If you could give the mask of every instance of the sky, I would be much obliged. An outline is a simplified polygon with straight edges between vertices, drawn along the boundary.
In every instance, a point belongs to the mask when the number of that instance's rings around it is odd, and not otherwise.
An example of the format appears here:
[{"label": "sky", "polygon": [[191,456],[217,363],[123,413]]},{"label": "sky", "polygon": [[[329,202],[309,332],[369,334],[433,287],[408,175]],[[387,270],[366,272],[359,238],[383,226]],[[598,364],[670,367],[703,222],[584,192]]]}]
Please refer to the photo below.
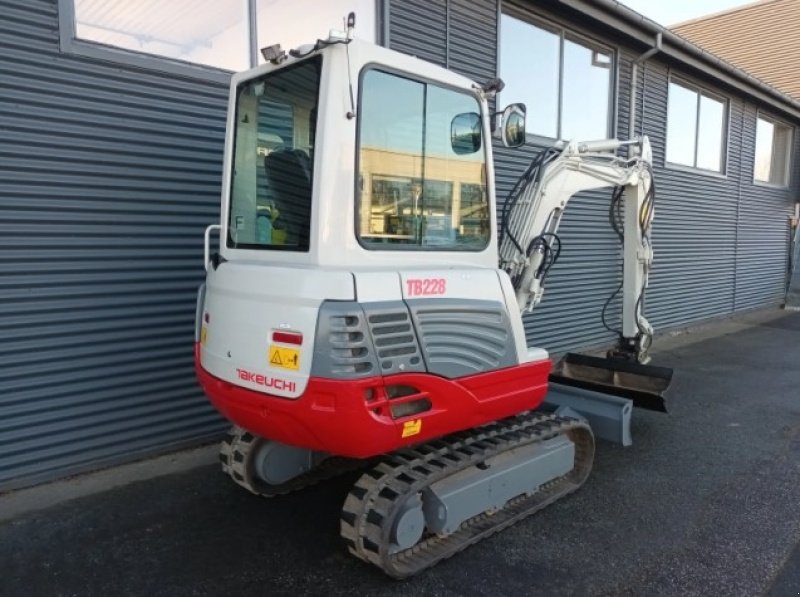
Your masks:
[{"label": "sky", "polygon": [[619,0],[624,4],[636,11],[664,26],[671,26],[687,20],[752,3],[752,1],[734,0]]}]

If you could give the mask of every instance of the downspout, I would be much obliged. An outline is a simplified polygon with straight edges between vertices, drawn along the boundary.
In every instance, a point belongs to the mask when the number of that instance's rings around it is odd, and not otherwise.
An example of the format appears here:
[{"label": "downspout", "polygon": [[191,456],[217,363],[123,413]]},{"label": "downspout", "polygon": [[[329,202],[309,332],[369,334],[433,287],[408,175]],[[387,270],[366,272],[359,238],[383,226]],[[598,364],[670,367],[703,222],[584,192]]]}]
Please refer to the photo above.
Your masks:
[{"label": "downspout", "polygon": [[[632,64],[629,105],[628,134],[629,139],[633,139],[635,135],[636,103],[636,93],[638,85],[638,74],[639,66],[662,49],[662,33],[658,32],[655,38],[655,42],[654,46],[639,56]],[[644,87],[643,89],[643,97],[644,95]]]}]

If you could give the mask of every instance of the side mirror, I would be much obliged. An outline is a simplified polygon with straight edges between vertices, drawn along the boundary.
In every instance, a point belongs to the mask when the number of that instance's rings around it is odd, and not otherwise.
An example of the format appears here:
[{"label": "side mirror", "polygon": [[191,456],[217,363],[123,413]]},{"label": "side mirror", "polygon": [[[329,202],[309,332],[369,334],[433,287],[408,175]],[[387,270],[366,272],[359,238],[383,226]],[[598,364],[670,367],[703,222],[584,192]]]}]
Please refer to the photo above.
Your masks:
[{"label": "side mirror", "polygon": [[480,114],[472,112],[458,114],[451,120],[451,146],[454,153],[458,155],[472,154],[481,149],[481,136],[482,128]]},{"label": "side mirror", "polygon": [[526,108],[524,104],[520,103],[514,103],[506,107],[502,114],[502,124],[501,137],[503,145],[510,148],[519,147],[525,144],[526,138],[525,124],[526,114]]}]

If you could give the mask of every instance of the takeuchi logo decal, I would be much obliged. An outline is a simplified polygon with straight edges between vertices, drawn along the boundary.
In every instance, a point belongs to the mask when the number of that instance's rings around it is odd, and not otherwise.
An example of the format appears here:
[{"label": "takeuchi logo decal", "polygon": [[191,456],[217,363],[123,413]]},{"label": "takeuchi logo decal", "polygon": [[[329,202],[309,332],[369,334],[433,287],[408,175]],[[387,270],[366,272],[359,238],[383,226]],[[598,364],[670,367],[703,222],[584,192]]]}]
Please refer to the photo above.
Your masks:
[{"label": "takeuchi logo decal", "polygon": [[296,391],[296,386],[295,382],[290,381],[253,372],[244,369],[238,368],[236,370],[238,377],[242,380],[269,388],[281,391],[292,392]]}]

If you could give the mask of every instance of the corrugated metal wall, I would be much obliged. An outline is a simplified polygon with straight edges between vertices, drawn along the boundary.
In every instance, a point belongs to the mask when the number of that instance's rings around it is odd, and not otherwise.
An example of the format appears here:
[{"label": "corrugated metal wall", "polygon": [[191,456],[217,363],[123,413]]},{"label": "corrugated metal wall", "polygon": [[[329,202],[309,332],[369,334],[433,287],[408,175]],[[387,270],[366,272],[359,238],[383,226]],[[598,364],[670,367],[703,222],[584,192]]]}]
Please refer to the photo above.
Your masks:
[{"label": "corrugated metal wall", "polygon": [[[664,166],[669,65],[652,58],[639,73],[636,132],[643,128],[653,144],[658,195],[653,236],[656,254],[647,311],[652,323],[661,330],[727,314],[740,309],[779,303],[783,295],[787,254],[787,222],[794,194],[789,190],[753,185],[752,176],[756,108],[731,91],[708,87],[730,98],[727,167],[725,176]],[[621,257],[616,238],[607,222],[608,192],[580,193],[572,201],[559,229],[563,244],[562,257],[548,279],[546,296],[534,315],[524,318],[529,342],[557,352],[613,342],[614,336],[603,327],[600,314],[607,298],[616,289],[621,278]],[[458,0],[436,3],[436,25],[420,37],[417,24],[427,22],[420,3],[410,0],[392,0],[390,15],[391,47],[421,56],[481,81],[496,76],[498,0],[471,1],[467,11]],[[546,2],[519,2],[510,5],[522,11],[555,21],[618,49],[616,134],[621,137],[628,135],[629,89],[634,51],[619,44],[618,35],[610,36],[578,14],[555,14]],[[503,201],[518,176],[539,147],[509,150],[495,143],[495,166],[499,201]],[[609,323],[619,323],[619,304],[616,300],[608,310]],[[442,49],[442,39],[451,41]]]},{"label": "corrugated metal wall", "polygon": [[[753,172],[757,108],[754,104],[746,104],[743,131],[743,166],[741,174],[742,182],[740,194],[736,252],[738,269],[735,284],[735,308],[740,309],[757,306],[766,302],[774,302],[784,299],[788,274],[786,253],[789,249],[791,238],[788,216],[793,212],[793,201],[800,201],[797,190],[800,183],[800,177],[796,174],[793,181],[794,191],[780,190],[753,183]],[[800,174],[800,146],[799,131],[795,128],[794,141],[794,166]],[[781,246],[786,247],[785,251],[777,250]]]},{"label": "corrugated metal wall", "polygon": [[[533,314],[526,315],[524,319],[529,345],[544,347],[553,352],[563,352],[580,345],[601,345],[613,342],[615,336],[602,325],[601,312],[606,301],[619,285],[622,262],[618,239],[608,222],[608,207],[611,195],[611,190],[580,193],[573,198],[562,219],[559,234],[562,244],[562,252],[558,262],[548,277],[544,299]],[[513,184],[525,169],[533,155],[544,147],[525,147],[526,151],[504,148],[501,143],[495,142],[498,200],[504,201]],[[616,300],[608,306],[607,319],[612,325],[619,319],[620,302]],[[537,14],[541,16],[541,12],[523,8],[519,16],[524,19],[526,14]],[[626,72],[622,63],[615,66],[614,78]],[[610,124],[612,131],[616,130],[616,120],[612,114]],[[530,120],[536,122],[536,114],[530,114]],[[618,126],[628,126],[625,119]],[[595,42],[603,40],[594,36]]]},{"label": "corrugated metal wall", "polygon": [[202,280],[202,234],[205,226],[218,219],[226,92],[224,86],[60,54],[57,0],[2,0],[0,10],[0,278],[0,491],[13,487],[197,440],[222,430],[222,422],[196,387],[193,371],[193,319],[196,288]]},{"label": "corrugated metal wall", "polygon": [[645,107],[640,116],[644,121],[644,132],[650,137],[654,155],[654,167],[657,184],[656,214],[653,232],[655,260],[647,306],[648,317],[658,330],[733,312],[737,205],[741,117],[741,102],[733,96],[729,104],[729,119],[727,176],[699,172],[688,168],[664,167],[667,109],[668,67],[655,59],[647,63],[645,74]]}]

